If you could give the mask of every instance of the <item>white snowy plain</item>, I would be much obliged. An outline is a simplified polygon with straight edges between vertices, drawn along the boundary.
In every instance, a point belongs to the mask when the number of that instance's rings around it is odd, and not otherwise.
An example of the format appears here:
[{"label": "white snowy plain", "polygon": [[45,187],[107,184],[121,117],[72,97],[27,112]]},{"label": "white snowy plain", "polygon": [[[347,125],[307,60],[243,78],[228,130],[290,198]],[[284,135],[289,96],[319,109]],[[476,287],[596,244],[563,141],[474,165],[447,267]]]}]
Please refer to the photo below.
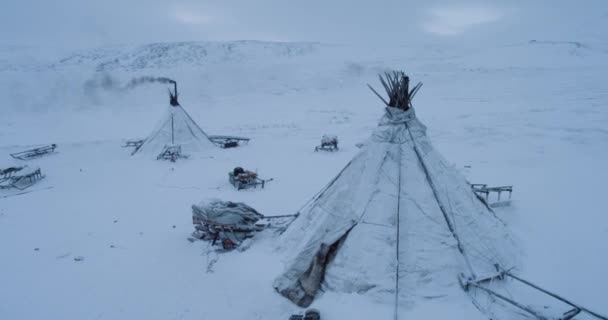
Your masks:
[{"label": "white snowy plain", "polygon": [[[524,253],[520,274],[591,309],[608,314],[605,293],[608,283],[603,271],[608,270],[608,219],[605,215],[605,183],[608,179],[608,94],[604,79],[608,66],[608,44],[538,41],[470,48],[431,45],[366,48],[356,46],[303,43],[271,43],[246,41],[154,44],[136,47],[117,47],[83,51],[56,59],[36,57],[35,49],[0,47],[0,94],[3,98],[0,122],[0,168],[20,163],[8,154],[42,144],[58,143],[57,154],[27,162],[41,167],[46,178],[20,196],[13,191],[0,190],[0,319],[285,319],[301,310],[273,290],[272,281],[284,268],[285,252],[277,251],[277,236],[271,232],[259,233],[249,249],[220,254],[210,251],[208,243],[186,241],[193,230],[190,205],[210,197],[245,202],[266,215],[294,213],[322,187],[359,151],[354,145],[366,139],[382,114],[382,104],[366,87],[367,82],[378,88],[377,73],[395,68],[407,71],[413,80],[425,82],[413,104],[437,150],[472,182],[514,186],[512,206],[495,210],[518,239]],[[119,93],[94,86],[104,74],[122,84],[140,75],[165,76],[178,80],[181,104],[208,134],[227,134],[251,137],[251,143],[239,149],[218,150],[172,164],[130,154],[121,144],[128,138],[145,138],[168,106],[168,96],[163,85],[150,85]],[[362,295],[325,292],[311,306],[321,310],[325,319],[369,319],[392,318],[393,302],[380,303]],[[411,314],[423,319],[486,318],[464,300],[448,305],[413,307]],[[227,172],[237,165],[258,171],[261,177],[275,178],[264,189],[237,191],[228,183]],[[324,133],[339,135],[341,151],[334,153],[313,152]]]}]

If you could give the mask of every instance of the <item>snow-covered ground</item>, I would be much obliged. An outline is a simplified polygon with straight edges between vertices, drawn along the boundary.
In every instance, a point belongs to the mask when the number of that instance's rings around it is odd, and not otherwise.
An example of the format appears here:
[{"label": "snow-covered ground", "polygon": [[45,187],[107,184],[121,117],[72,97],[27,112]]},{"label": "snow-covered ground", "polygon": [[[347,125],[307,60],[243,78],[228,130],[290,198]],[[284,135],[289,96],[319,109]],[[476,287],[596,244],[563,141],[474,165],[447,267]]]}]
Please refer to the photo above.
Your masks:
[{"label": "snow-covered ground", "polygon": [[[0,47],[0,168],[18,163],[8,155],[37,144],[58,143],[58,154],[30,162],[41,167],[47,178],[22,195],[0,190],[0,319],[285,319],[299,309],[274,291],[271,283],[284,267],[285,252],[277,251],[277,236],[270,232],[260,233],[248,251],[218,254],[210,251],[207,243],[186,241],[193,230],[190,205],[209,197],[245,202],[266,215],[294,213],[356,154],[355,144],[367,138],[383,112],[381,103],[366,87],[366,82],[378,87],[377,73],[395,68],[407,70],[413,80],[425,82],[415,101],[416,110],[436,148],[473,182],[515,186],[513,206],[497,209],[525,252],[518,273],[589,308],[608,314],[604,293],[608,280],[602,275],[608,267],[608,219],[605,215],[605,183],[608,179],[608,92],[604,81],[608,65],[608,43],[553,41],[536,41],[472,47],[444,45],[373,47],[303,43],[229,42],[170,43],[128,47],[110,47],[50,57],[30,48]],[[207,133],[248,136],[253,140],[243,148],[215,151],[173,164],[136,156],[120,146],[125,139],[146,137],[167,108],[168,98],[164,85],[150,85],[123,92],[114,89],[140,75],[165,76],[178,80],[181,104]],[[312,306],[322,310],[324,319],[367,319],[392,317],[392,300],[382,304],[363,295],[325,292]],[[227,182],[227,172],[237,165],[257,170],[261,176],[275,178],[264,190],[235,191]],[[469,302],[455,301],[453,305],[434,306],[431,310],[411,306],[420,318],[447,318],[471,308]],[[341,151],[329,154],[312,152],[324,132],[339,135]],[[468,318],[484,317],[475,310]]]}]

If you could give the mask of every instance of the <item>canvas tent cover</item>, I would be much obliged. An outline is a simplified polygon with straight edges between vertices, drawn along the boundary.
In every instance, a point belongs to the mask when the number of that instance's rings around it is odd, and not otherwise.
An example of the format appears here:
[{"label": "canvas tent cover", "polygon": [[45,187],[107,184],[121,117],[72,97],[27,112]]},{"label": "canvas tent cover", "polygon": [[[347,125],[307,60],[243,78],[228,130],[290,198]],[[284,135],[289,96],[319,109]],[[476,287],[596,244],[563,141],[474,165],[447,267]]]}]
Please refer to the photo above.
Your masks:
[{"label": "canvas tent cover", "polygon": [[207,135],[181,106],[169,106],[169,110],[155,129],[144,141],[141,147],[135,150],[134,154],[138,153],[151,155],[155,157],[164,150],[165,146],[180,145],[183,154],[188,155],[195,152],[199,152],[215,148],[215,144],[211,141]]},{"label": "canvas tent cover", "polygon": [[457,274],[464,273],[468,276],[479,276],[495,272],[494,263],[506,268],[515,266],[516,248],[503,223],[472,191],[466,180],[435,151],[426,135],[426,127],[416,119],[413,107],[406,111],[388,107],[377,128],[363,148],[329,184],[299,212],[299,216],[284,233],[281,243],[292,252],[283,271],[274,282],[275,290],[300,306],[308,306],[321,289],[349,293],[369,294],[385,302],[390,295],[399,305],[407,306],[430,297],[439,296],[448,298],[452,294],[464,294],[457,284]]}]

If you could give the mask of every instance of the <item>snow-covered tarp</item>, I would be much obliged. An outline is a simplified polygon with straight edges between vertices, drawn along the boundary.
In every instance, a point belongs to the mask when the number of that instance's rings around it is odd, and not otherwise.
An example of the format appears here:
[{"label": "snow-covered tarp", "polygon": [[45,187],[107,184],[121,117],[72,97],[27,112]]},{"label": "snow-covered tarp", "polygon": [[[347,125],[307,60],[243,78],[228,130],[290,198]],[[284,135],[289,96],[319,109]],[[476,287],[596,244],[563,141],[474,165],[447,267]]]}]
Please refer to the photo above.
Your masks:
[{"label": "snow-covered tarp", "polygon": [[224,201],[217,199],[212,199],[204,201],[192,206],[193,212],[193,219],[196,223],[197,220],[242,228],[248,228],[255,224],[259,220],[264,216],[251,207],[243,203],[238,202]]}]

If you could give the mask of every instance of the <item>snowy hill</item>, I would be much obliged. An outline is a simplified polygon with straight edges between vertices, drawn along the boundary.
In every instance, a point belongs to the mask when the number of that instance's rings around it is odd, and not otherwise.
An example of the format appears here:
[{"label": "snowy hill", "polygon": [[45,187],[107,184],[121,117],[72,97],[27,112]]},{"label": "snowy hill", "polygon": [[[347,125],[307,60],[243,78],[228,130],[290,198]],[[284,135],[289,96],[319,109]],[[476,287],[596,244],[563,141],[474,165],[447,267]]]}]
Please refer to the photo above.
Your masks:
[{"label": "snowy hill", "polygon": [[[298,308],[272,290],[272,280],[282,271],[285,253],[277,250],[276,235],[268,231],[259,235],[247,251],[220,254],[210,251],[206,243],[186,241],[192,228],[190,205],[208,197],[245,202],[265,214],[293,214],[355,155],[357,143],[366,139],[382,114],[382,103],[365,87],[367,82],[378,88],[377,73],[394,68],[405,69],[415,81],[425,82],[413,105],[437,149],[473,182],[515,185],[513,205],[496,211],[517,238],[524,253],[519,273],[588,307],[608,314],[603,293],[608,281],[601,276],[608,266],[608,220],[605,216],[603,186],[608,179],[608,100],[604,80],[608,65],[608,43],[531,39],[519,42],[465,46],[442,44],[373,47],[316,43],[224,42],[188,42],[108,47],[69,53],[50,53],[34,48],[0,47],[0,94],[3,98],[0,122],[0,167],[17,164],[8,154],[38,144],[59,143],[58,154],[31,162],[40,166],[47,177],[26,195],[0,190],[0,319],[8,319],[248,319],[285,319]],[[146,137],[169,104],[165,86],[154,84],[127,91],[117,90],[131,79],[141,75],[166,76],[178,81],[181,104],[207,133],[243,135],[253,139],[244,149],[222,150],[174,164],[133,157],[120,144],[127,138]],[[312,305],[324,312],[324,319],[363,319],[392,317],[392,301],[378,302],[364,295],[326,292]],[[227,172],[237,165],[257,170],[261,175],[276,178],[263,190],[237,192],[227,182]],[[420,318],[444,318],[470,306],[470,301],[458,300],[426,311],[411,305],[411,314]],[[339,135],[341,151],[330,155],[312,152],[323,133]],[[467,318],[485,318],[475,310]]]},{"label": "snowy hill", "polygon": [[184,66],[201,66],[226,62],[240,62],[253,60],[257,57],[264,59],[270,57],[278,58],[303,56],[313,52],[316,44],[278,43],[272,43],[253,41],[240,41],[236,42],[197,42],[163,43],[150,44],[124,50],[100,49],[77,53],[61,59],[52,67],[58,67],[87,64],[96,64],[95,71],[113,71],[118,69],[126,71],[136,71],[151,68],[163,69]]}]

